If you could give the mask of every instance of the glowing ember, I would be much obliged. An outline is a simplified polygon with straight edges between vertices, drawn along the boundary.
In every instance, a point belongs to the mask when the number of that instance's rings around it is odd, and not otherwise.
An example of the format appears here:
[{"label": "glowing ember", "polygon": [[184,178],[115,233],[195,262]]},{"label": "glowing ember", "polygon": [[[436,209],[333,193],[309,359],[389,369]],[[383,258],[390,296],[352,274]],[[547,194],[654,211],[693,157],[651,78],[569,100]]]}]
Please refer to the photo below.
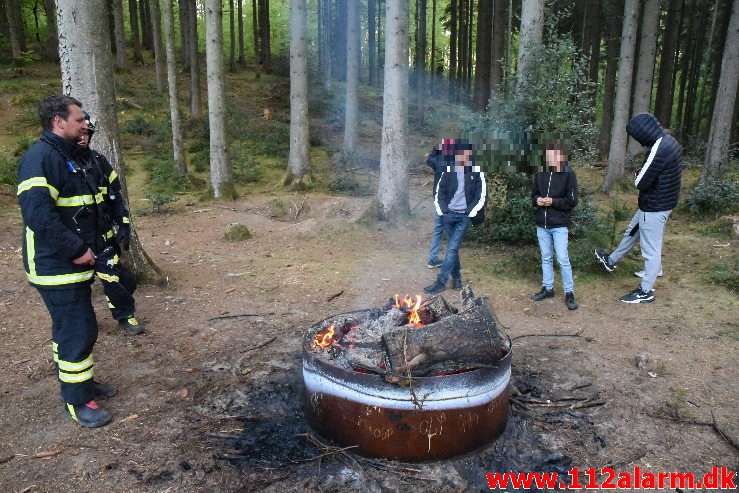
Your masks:
[{"label": "glowing ember", "polygon": [[421,317],[418,311],[421,306],[422,298],[420,294],[415,296],[415,302],[410,296],[406,295],[403,299],[400,299],[398,293],[395,296],[395,307],[398,308],[404,307],[411,309],[410,313],[408,314],[407,323],[412,324],[418,327],[418,326],[422,325]]},{"label": "glowing ember", "polygon": [[312,345],[313,348],[320,347],[324,348],[330,346],[334,341],[334,336],[336,332],[336,329],[334,325],[330,325],[328,328],[315,335],[314,341]]}]

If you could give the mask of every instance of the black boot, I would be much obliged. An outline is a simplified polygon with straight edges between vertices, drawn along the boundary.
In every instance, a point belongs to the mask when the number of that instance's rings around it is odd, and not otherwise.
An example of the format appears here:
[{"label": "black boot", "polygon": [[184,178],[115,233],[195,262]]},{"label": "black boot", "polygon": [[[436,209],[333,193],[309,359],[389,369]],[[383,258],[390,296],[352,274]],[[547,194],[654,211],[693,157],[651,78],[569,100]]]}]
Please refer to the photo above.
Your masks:
[{"label": "black boot", "polygon": [[80,405],[76,405],[65,403],[65,412],[73,419],[83,426],[91,428],[102,427],[110,421],[111,417],[106,411],[98,407],[96,401],[92,400],[87,403]]},{"label": "black boot", "polygon": [[532,295],[531,299],[535,301],[540,301],[547,298],[553,298],[555,295],[554,289],[547,289],[547,288],[543,286],[541,290],[537,293],[533,295]]}]

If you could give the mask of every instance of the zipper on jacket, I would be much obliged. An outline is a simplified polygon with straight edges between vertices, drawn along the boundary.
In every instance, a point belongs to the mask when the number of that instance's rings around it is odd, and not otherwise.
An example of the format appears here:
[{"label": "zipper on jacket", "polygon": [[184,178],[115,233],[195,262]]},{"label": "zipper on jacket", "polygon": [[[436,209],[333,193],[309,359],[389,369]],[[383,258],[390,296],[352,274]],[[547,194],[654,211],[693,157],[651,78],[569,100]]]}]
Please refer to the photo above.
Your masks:
[{"label": "zipper on jacket", "polygon": [[[550,172],[549,180],[548,182],[547,193],[546,197],[549,197],[553,172]],[[544,224],[545,230],[547,227],[547,213],[548,207],[544,207]]]}]

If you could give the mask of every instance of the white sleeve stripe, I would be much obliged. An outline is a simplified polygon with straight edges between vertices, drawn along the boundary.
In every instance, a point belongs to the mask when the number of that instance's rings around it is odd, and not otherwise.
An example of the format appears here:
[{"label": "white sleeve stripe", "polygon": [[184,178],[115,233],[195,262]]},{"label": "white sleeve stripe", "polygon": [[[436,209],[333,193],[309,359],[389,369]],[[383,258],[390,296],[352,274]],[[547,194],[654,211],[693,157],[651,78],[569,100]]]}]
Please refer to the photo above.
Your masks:
[{"label": "white sleeve stripe", "polygon": [[445,172],[442,172],[437,183],[437,184],[434,196],[434,204],[437,214],[437,215],[441,216],[442,214],[441,208],[440,208],[438,200],[438,195],[441,181],[443,177],[444,173]]},{"label": "white sleeve stripe", "polygon": [[661,136],[653,145],[647,160],[643,166],[635,180],[635,186],[638,186],[639,183],[648,169],[652,162],[655,156],[662,139]]},{"label": "white sleeve stripe", "polygon": [[475,217],[482,208],[484,206],[486,197],[487,197],[486,184],[484,173],[480,173],[481,181],[481,193],[479,201],[471,211],[468,217]]}]

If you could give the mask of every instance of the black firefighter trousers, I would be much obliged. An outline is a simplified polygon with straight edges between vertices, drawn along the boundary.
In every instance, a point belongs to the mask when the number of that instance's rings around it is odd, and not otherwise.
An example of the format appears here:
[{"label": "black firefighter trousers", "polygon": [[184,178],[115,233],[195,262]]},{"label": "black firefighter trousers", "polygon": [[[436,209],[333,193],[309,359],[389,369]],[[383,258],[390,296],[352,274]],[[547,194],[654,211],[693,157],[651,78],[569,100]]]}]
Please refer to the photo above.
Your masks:
[{"label": "black firefighter trousers", "polygon": [[[135,301],[133,294],[136,288],[137,284],[135,276],[121,265],[117,253],[110,256],[98,256],[95,266],[95,273],[99,280],[101,281],[108,305],[115,320],[120,320],[128,318],[135,314]],[[102,253],[105,254],[108,249]]]}]

